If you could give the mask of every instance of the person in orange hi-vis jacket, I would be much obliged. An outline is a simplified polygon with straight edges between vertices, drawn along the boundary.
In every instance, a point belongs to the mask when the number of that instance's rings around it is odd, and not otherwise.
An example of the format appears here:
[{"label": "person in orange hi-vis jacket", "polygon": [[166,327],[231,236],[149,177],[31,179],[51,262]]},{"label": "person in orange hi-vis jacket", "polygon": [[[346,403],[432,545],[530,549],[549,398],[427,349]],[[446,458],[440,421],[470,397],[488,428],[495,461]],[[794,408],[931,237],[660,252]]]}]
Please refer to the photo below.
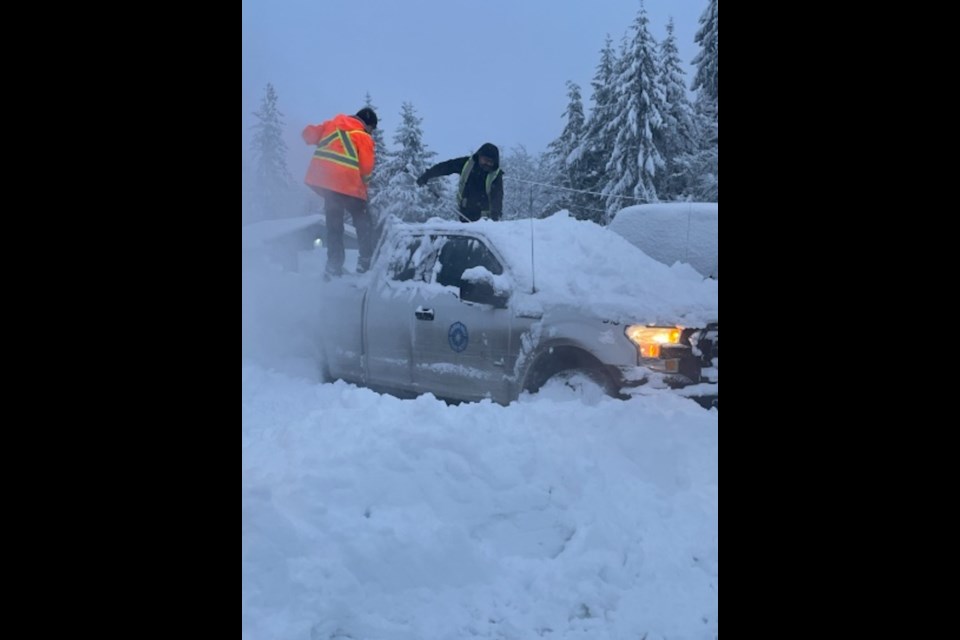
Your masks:
[{"label": "person in orange hi-vis jacket", "polygon": [[365,107],[352,116],[341,114],[318,125],[309,125],[301,132],[305,143],[316,146],[304,182],[324,199],[327,231],[327,259],[325,271],[328,278],[342,276],[345,256],[344,249],[344,215],[349,212],[356,230],[359,249],[357,272],[362,273],[369,269],[373,251],[373,234],[371,218],[367,206],[367,183],[370,179],[375,163],[375,144],[371,134],[378,124],[378,117],[372,109]]}]

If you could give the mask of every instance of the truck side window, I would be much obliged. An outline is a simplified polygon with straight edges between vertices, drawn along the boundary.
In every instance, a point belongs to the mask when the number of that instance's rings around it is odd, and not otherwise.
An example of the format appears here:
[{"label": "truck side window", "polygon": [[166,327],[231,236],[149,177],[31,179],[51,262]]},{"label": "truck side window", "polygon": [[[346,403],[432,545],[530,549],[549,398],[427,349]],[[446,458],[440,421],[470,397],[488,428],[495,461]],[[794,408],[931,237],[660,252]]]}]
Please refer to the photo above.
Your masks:
[{"label": "truck side window", "polygon": [[389,269],[393,280],[398,281],[427,281],[436,260],[437,253],[432,242],[424,242],[422,237],[402,239],[395,248]]},{"label": "truck side window", "polygon": [[415,271],[415,265],[414,258],[420,246],[421,242],[420,238],[404,239],[404,242],[398,243],[400,246],[395,247],[390,264],[389,270],[393,280],[402,281],[406,281],[413,278]]},{"label": "truck side window", "polygon": [[503,273],[502,265],[482,242],[474,238],[462,236],[448,237],[439,254],[440,269],[436,279],[439,284],[447,286],[460,287],[462,283],[461,277],[464,271],[472,267],[483,266],[496,276]]}]

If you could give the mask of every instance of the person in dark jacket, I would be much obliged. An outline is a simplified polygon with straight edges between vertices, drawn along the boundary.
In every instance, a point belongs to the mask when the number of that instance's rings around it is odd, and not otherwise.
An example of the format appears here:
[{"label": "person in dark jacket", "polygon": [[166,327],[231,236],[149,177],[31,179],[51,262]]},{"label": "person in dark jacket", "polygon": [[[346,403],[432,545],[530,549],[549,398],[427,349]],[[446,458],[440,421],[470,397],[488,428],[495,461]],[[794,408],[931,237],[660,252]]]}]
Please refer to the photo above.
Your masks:
[{"label": "person in dark jacket", "polygon": [[499,220],[502,215],[503,193],[503,172],[499,167],[499,149],[491,143],[485,143],[472,156],[457,158],[441,162],[427,169],[417,180],[418,186],[424,186],[427,181],[435,177],[459,173],[460,177],[457,195],[457,204],[462,222],[472,222],[484,218]]}]

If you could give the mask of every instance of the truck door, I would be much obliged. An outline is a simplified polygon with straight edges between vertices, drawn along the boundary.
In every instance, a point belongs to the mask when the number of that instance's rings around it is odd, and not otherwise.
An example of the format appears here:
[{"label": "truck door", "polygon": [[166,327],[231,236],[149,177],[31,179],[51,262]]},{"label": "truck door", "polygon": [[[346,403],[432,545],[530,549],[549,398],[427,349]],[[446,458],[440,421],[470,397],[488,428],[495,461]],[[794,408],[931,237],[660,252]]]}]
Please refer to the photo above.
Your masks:
[{"label": "truck door", "polygon": [[368,292],[363,313],[364,327],[366,383],[406,390],[414,390],[412,368],[414,359],[412,351],[412,333],[416,322],[415,311],[422,301],[421,288],[426,285],[438,251],[432,247],[428,236],[402,235],[395,239],[390,251],[389,261],[380,283]]},{"label": "truck door", "polygon": [[432,242],[439,251],[431,272],[430,294],[420,298],[421,304],[414,314],[413,337],[413,379],[419,391],[431,391],[441,396],[463,399],[481,399],[486,397],[507,402],[509,389],[507,375],[511,314],[507,309],[496,308],[491,304],[464,301],[459,297],[463,271],[481,265],[495,275],[503,274],[503,267],[481,239],[469,236],[449,235],[436,237]]}]

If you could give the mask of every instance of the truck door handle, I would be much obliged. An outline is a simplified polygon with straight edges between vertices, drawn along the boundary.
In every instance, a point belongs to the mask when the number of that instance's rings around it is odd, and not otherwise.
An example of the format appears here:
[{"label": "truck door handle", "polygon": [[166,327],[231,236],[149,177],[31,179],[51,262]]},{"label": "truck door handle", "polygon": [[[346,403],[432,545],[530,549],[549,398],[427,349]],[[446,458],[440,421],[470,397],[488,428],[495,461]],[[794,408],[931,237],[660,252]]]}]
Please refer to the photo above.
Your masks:
[{"label": "truck door handle", "polygon": [[418,306],[415,311],[415,315],[418,320],[428,320],[432,321],[435,315],[433,309],[424,308],[423,306]]}]

